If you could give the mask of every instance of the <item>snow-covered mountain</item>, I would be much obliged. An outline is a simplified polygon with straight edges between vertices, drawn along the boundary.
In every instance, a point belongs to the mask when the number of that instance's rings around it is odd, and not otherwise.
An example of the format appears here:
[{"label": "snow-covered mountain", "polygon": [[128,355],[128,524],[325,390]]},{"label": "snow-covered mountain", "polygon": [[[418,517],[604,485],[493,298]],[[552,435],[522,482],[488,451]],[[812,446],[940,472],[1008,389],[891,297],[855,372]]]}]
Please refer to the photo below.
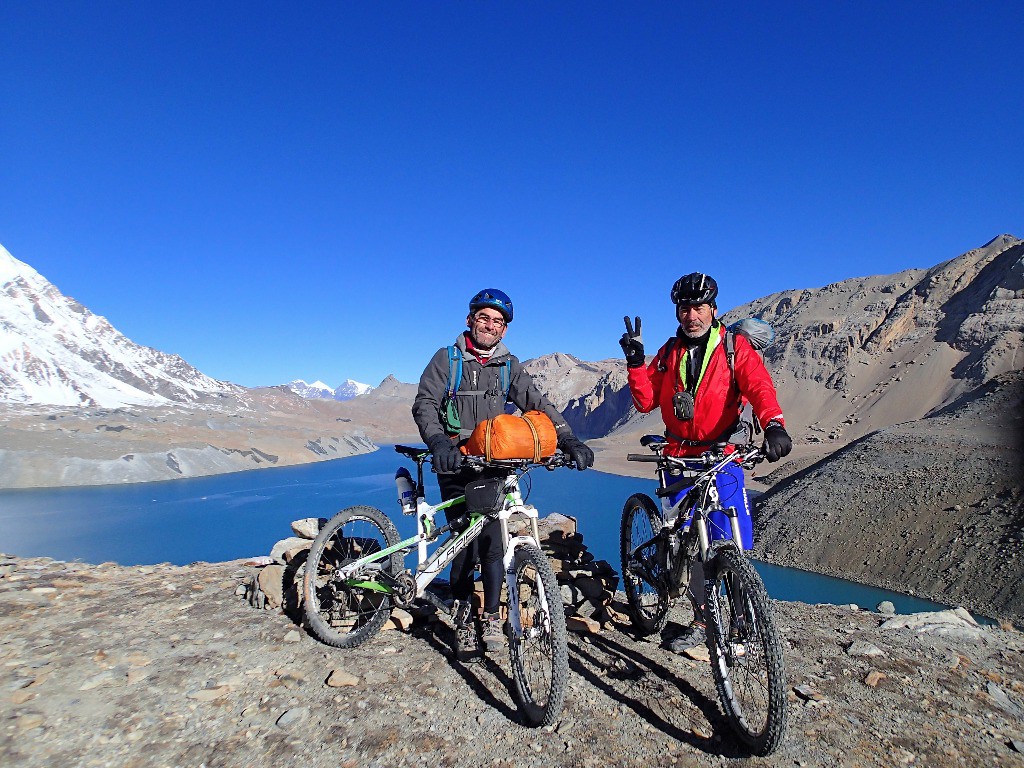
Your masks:
[{"label": "snow-covered mountain", "polygon": [[208,377],[176,355],[167,354],[132,342],[102,317],[96,315],[72,298],[67,297],[30,266],[16,259],[0,245],[0,403],[11,403],[116,407],[128,405],[158,405],[170,402],[201,403],[244,392],[241,387]]},{"label": "snow-covered mountain", "polygon": [[349,379],[334,389],[320,380],[309,384],[300,378],[285,385],[288,389],[305,398],[312,399],[331,399],[341,401],[349,400],[359,395],[365,394],[373,390],[372,386]]},{"label": "snow-covered mountain", "polygon": [[312,383],[308,383],[301,379],[295,379],[284,386],[302,397],[310,399],[333,399],[334,395],[334,390],[325,383],[318,380]]},{"label": "snow-covered mountain", "polygon": [[372,386],[348,379],[336,388],[335,388],[333,396],[335,400],[348,400],[360,395],[370,392],[373,388]]}]

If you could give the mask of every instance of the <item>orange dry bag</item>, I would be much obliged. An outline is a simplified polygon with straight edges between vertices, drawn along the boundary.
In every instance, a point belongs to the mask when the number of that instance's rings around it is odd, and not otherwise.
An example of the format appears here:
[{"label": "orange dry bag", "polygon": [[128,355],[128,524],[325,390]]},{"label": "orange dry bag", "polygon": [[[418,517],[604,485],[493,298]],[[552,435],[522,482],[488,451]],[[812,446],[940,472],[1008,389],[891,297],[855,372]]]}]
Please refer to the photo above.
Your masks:
[{"label": "orange dry bag", "polygon": [[536,462],[553,455],[557,447],[557,437],[555,427],[547,415],[539,411],[529,411],[521,416],[503,414],[479,423],[461,449],[464,454],[482,456],[488,459],[529,459]]}]

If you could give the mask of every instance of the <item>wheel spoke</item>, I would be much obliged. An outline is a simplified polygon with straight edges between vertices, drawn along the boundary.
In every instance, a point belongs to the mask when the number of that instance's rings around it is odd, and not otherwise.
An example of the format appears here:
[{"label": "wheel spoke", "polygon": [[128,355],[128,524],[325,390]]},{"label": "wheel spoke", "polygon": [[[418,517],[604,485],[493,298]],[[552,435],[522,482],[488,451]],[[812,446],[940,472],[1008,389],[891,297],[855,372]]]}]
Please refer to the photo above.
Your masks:
[{"label": "wheel spoke", "polygon": [[[339,570],[344,565],[398,543],[398,534],[390,520],[380,511],[370,507],[352,507],[341,512],[328,522],[314,541],[307,556],[303,586],[304,612],[308,625],[315,635],[325,643],[340,647],[351,647],[365,641],[379,629],[390,614],[392,602],[389,594],[358,585],[359,579],[342,580]],[[390,573],[398,569],[397,557],[391,556],[380,561],[379,565]]]},{"label": "wheel spoke", "polygon": [[667,620],[668,598],[664,584],[664,556],[654,535],[660,528],[660,517],[652,501],[646,496],[640,494],[630,497],[623,510],[620,545],[624,588],[631,611],[631,618],[638,632],[646,636],[660,630]]}]

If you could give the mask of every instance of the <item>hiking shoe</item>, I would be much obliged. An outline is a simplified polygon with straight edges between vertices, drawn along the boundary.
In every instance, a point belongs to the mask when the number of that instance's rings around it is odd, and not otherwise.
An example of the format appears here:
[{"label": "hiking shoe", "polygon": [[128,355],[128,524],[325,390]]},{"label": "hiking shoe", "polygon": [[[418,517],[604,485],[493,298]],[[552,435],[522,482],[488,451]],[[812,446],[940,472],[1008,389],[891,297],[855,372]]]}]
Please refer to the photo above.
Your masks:
[{"label": "hiking shoe", "polygon": [[456,633],[456,658],[461,661],[470,661],[480,656],[480,647],[475,626],[472,619],[472,607],[468,601],[456,601],[453,611],[453,616]]},{"label": "hiking shoe", "polygon": [[706,640],[706,628],[704,623],[694,621],[678,636],[668,643],[668,649],[677,654],[682,653],[696,647],[704,644]]},{"label": "hiking shoe", "polygon": [[504,622],[501,619],[500,612],[488,613],[484,612],[482,620],[482,639],[487,653],[494,653],[500,651],[505,644]]}]

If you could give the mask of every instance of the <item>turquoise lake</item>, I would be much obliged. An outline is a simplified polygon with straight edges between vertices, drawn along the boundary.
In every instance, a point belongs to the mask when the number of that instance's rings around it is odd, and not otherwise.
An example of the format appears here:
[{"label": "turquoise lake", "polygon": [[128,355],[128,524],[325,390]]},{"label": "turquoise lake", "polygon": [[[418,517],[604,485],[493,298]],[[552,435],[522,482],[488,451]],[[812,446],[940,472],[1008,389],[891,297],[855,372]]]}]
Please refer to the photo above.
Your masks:
[{"label": "turquoise lake", "polygon": [[[395,495],[394,470],[406,461],[387,446],[371,454],[293,467],[274,468],[200,478],[131,485],[0,491],[0,552],[20,556],[42,556],[95,563],[113,561],[125,565],[214,562],[268,554],[275,542],[291,535],[290,521],[307,517],[329,517],[344,507],[360,504],[376,506],[392,517],[403,536],[414,533],[413,519],[401,516]],[[558,512],[575,517],[589,551],[619,570],[618,537],[620,515],[625,499],[639,490],[653,495],[656,482],[590,471],[560,470],[531,472],[523,487],[530,490],[528,500],[544,514]],[[891,600],[900,614],[946,607],[929,601],[794,569],[755,563],[773,598],[811,603],[855,604],[872,609],[882,600]],[[428,498],[438,499],[436,479],[428,472]]]}]

